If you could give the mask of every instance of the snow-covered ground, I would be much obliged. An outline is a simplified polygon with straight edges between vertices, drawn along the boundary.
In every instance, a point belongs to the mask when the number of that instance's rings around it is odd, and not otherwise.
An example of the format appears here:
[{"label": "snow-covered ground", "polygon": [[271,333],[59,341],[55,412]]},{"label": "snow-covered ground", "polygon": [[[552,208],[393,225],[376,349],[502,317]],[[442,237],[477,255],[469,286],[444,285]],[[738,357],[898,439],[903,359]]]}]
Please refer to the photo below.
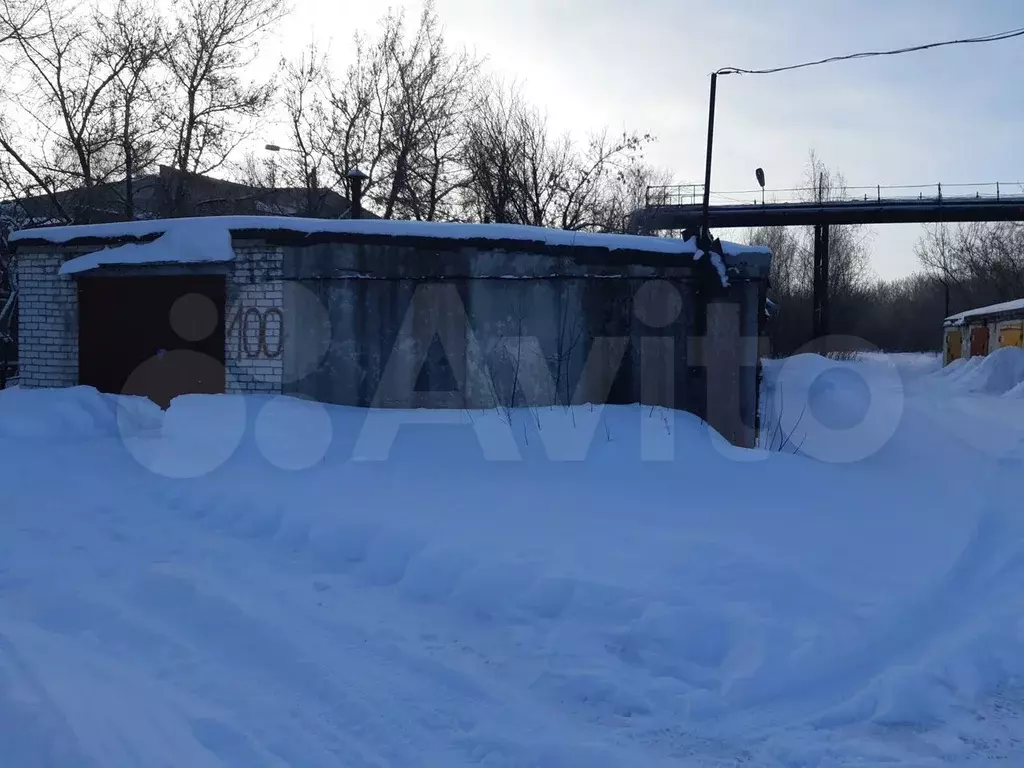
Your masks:
[{"label": "snow-covered ground", "polygon": [[878,355],[841,363],[804,355],[767,366],[764,442],[777,450],[740,451],[721,445],[690,415],[630,407],[455,414],[462,424],[394,424],[413,414],[367,412],[278,398],[184,397],[165,414],[143,401],[102,396],[88,389],[0,392],[0,765],[27,767],[218,766],[790,766],[1022,764],[1024,757],[1024,428],[1023,352],[1008,350],[939,371],[936,357]]}]

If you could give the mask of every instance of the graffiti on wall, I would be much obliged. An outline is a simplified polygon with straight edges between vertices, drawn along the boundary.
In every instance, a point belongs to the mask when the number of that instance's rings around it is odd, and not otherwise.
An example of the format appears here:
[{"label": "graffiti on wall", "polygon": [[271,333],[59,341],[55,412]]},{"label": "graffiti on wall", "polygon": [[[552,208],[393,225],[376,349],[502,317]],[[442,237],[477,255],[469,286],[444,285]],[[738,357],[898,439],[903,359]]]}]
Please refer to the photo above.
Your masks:
[{"label": "graffiti on wall", "polygon": [[281,309],[274,307],[261,308],[239,304],[227,318],[226,333],[228,340],[227,350],[231,358],[238,359],[280,359],[283,349],[284,327],[284,315]]}]

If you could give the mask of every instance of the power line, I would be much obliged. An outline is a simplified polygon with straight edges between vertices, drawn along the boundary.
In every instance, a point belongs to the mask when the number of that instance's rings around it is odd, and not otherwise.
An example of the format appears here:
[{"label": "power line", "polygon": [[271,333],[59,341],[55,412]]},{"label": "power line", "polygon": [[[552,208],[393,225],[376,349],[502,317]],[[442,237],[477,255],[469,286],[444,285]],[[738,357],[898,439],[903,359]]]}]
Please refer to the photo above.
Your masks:
[{"label": "power line", "polygon": [[797,64],[766,69],[755,70],[732,67],[726,67],[718,70],[716,74],[769,74],[799,69],[841,61],[873,57],[896,55],[955,45],[984,43],[1005,40],[1017,37],[1024,36],[1024,28],[1017,29],[978,37],[943,41],[891,50],[861,52],[852,54],[830,57],[814,61]]}]

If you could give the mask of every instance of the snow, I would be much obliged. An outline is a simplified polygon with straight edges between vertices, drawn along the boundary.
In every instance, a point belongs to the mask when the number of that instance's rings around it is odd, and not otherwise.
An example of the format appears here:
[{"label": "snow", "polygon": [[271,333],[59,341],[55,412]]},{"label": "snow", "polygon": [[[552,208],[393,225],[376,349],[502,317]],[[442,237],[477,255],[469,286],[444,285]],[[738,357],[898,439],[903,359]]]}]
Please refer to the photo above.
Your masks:
[{"label": "snow", "polygon": [[[726,266],[718,253],[711,252],[710,255],[711,262],[719,276],[722,286],[729,286],[729,281],[727,276]],[[705,253],[699,249],[695,252],[694,259],[699,261]],[[729,253],[727,244],[723,243],[721,248],[725,251]]]},{"label": "snow", "polygon": [[[779,421],[792,438],[781,451],[726,449],[692,416],[661,409],[618,406],[483,412],[371,412],[280,397],[186,396],[163,412],[138,399],[107,396],[85,389],[0,391],[0,738],[5,766],[370,766],[397,765],[580,766],[973,766],[1024,761],[1024,533],[1019,480],[1024,469],[1024,400],[1001,396],[1003,361],[982,378],[983,360],[940,370],[936,356],[874,355],[841,362],[803,354],[765,365],[766,433]],[[485,461],[482,443],[512,446],[499,461]]]},{"label": "snow", "polygon": [[[172,263],[211,263],[232,261],[234,257],[229,230],[214,221],[201,219],[196,219],[188,226],[171,226],[153,241],[144,243],[128,243],[104,249],[73,258],[64,263],[59,270],[59,274],[73,274],[108,265],[130,265]],[[59,229],[75,229],[73,226]]]},{"label": "snow", "polygon": [[955,314],[947,318],[944,324],[948,326],[957,326],[962,325],[969,319],[986,316],[1015,312],[1024,312],[1024,298],[1015,300],[978,308]]},{"label": "snow", "polygon": [[[153,243],[112,248],[106,251],[105,259],[126,259],[122,261],[105,261],[101,263],[145,263],[170,259],[177,261],[226,260],[225,238],[229,244],[231,231],[288,231],[309,234],[325,233],[379,235],[465,240],[472,239],[535,242],[553,246],[574,246],[603,248],[611,251],[624,249],[657,253],[687,255],[699,260],[703,256],[694,239],[661,238],[649,236],[591,233],[509,224],[454,223],[372,219],[334,220],[265,216],[224,216],[124,222],[27,229],[12,233],[11,242],[38,240],[59,244],[82,238],[111,239],[144,237],[159,234],[164,235]],[[767,257],[771,252],[766,248],[723,242],[722,247],[727,257],[756,254]],[[712,263],[724,280],[725,265],[717,254],[712,254]],[[207,249],[210,245],[208,256],[201,256]]]},{"label": "snow", "polygon": [[936,377],[945,381],[947,388],[951,391],[963,393],[985,393],[995,395],[1008,395],[1024,382],[1024,350],[1016,347],[1005,347],[993,351],[987,355],[956,359],[936,373]]},{"label": "snow", "polygon": [[969,358],[967,365],[958,373],[954,372],[953,379],[959,389],[966,392],[976,392],[994,394],[1004,394],[1024,382],[1024,349],[1013,347],[1005,347],[993,351],[985,356]]},{"label": "snow", "polygon": [[104,437],[111,438],[137,434],[152,429],[160,429],[163,421],[161,409],[146,398],[105,395],[89,387],[76,387],[63,390],[11,388],[0,391],[0,439],[15,439],[22,438],[60,440]]},{"label": "snow", "polygon": [[1006,392],[1003,396],[1007,398],[1020,398],[1024,399],[1024,380],[1019,384],[1018,384]]}]

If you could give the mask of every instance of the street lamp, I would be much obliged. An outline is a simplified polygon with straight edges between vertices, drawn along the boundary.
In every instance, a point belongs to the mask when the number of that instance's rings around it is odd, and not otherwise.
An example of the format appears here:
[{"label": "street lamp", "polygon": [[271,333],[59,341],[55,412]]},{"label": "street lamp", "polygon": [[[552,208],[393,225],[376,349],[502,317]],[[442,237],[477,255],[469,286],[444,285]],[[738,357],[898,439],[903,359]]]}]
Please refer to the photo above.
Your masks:
[{"label": "street lamp", "polygon": [[[315,202],[318,185],[317,169],[314,164],[305,175],[306,177],[307,201],[307,215],[313,216],[316,208]],[[284,151],[294,153],[303,157],[303,165],[305,170],[306,161],[307,154],[297,149],[286,147],[270,143],[266,143],[264,149],[275,153]]]},{"label": "street lamp", "polygon": [[755,176],[760,187],[762,192],[762,205],[764,205],[765,176],[763,169],[759,166],[755,171]]}]

